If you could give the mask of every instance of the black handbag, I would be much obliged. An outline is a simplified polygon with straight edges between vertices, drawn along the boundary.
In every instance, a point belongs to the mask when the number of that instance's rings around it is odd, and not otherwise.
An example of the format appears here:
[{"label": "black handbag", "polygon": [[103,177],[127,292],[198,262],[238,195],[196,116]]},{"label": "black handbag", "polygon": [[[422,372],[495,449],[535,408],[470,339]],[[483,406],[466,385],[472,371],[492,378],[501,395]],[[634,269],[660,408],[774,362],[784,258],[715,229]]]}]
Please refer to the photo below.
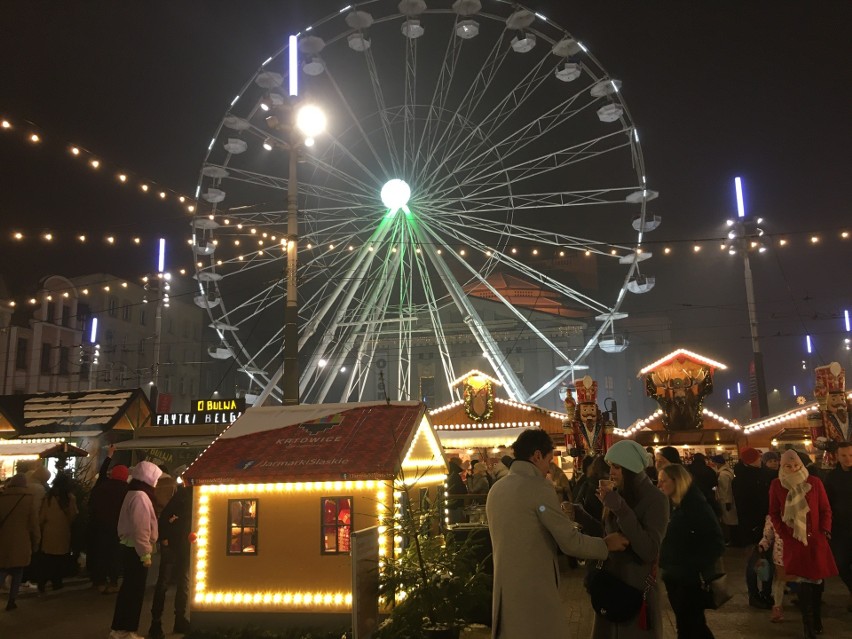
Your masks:
[{"label": "black handbag", "polygon": [[700,580],[704,604],[704,608],[715,610],[719,608],[726,602],[732,598],[727,582],[727,577],[725,573],[720,573],[708,578],[700,574]]},{"label": "black handbag", "polygon": [[590,596],[592,606],[596,613],[608,621],[615,623],[622,623],[632,620],[639,614],[645,599],[646,592],[631,586],[603,568],[601,563],[587,575],[585,582],[586,589]]}]

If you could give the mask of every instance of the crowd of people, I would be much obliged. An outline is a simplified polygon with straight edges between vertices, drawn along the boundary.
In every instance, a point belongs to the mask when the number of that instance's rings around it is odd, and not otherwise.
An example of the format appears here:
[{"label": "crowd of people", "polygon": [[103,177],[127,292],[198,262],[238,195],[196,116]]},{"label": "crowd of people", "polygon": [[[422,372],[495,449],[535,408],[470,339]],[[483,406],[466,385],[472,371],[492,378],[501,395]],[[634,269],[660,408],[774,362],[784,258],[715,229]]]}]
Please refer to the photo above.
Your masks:
[{"label": "crowd of people", "polygon": [[[486,502],[494,555],[493,636],[498,639],[559,634],[564,618],[558,591],[558,552],[586,561],[588,590],[595,612],[592,639],[659,638],[663,637],[659,585],[663,582],[680,639],[713,639],[704,611],[713,607],[713,582],[725,573],[721,560],[727,545],[747,548],[749,556],[746,572],[749,606],[770,611],[768,622],[784,621],[784,593],[794,592],[806,639],[822,634],[822,595],[826,580],[839,574],[850,593],[848,611],[852,613],[852,443],[839,443],[836,468],[823,474],[806,454],[792,450],[762,453],[754,448],[741,449],[736,463],[721,455],[694,454],[687,465],[676,448],[644,449],[632,440],[617,441],[604,455],[584,457],[580,475],[563,487],[553,468],[553,442],[544,431],[532,429],[518,437],[507,475],[492,482]],[[604,606],[595,606],[599,570],[643,597],[626,621]]]},{"label": "crowd of people", "polygon": [[[155,552],[160,557],[151,613],[152,622],[147,634],[148,639],[164,639],[163,620],[166,592],[172,585],[176,587],[174,633],[189,632],[187,613],[189,585],[191,494],[161,467],[147,461],[140,462],[131,469],[121,464],[111,464],[116,450],[111,446],[85,502],[85,569],[94,589],[105,595],[117,594],[109,639],[142,639],[138,632],[148,574]],[[49,585],[53,591],[62,590],[66,577],[80,573],[83,568],[71,541],[79,524],[81,508],[77,501],[82,491],[70,473],[61,470],[50,482],[51,473],[39,462],[31,469],[10,478],[0,490],[0,585],[8,586],[7,611],[18,609],[17,600],[22,587],[44,593]]]}]

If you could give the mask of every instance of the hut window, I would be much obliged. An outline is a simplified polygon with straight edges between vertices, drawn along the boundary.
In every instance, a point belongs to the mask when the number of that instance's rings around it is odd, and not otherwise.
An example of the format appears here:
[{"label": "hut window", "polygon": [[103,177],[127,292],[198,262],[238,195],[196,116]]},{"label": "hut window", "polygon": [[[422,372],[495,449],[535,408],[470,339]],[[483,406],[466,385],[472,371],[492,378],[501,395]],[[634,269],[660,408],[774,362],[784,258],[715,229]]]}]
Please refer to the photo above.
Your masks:
[{"label": "hut window", "polygon": [[322,497],[321,502],[321,528],[322,532],[321,549],[322,554],[348,554],[350,550],[350,545],[352,510],[352,497]]},{"label": "hut window", "polygon": [[257,555],[258,524],[258,500],[252,499],[228,500],[228,555]]}]

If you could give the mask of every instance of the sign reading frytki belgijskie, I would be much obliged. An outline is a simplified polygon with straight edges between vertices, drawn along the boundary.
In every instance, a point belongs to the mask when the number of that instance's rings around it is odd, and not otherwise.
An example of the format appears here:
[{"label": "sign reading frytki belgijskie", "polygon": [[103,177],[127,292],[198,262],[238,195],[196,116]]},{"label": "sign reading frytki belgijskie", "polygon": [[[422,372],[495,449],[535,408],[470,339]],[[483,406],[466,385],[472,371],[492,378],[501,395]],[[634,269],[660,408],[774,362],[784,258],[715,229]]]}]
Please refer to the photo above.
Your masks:
[{"label": "sign reading frytki belgijskie", "polygon": [[232,399],[223,399],[193,400],[191,406],[191,413],[156,413],[155,418],[155,426],[169,426],[207,424],[220,424],[231,425],[245,410],[245,398],[236,398]]}]

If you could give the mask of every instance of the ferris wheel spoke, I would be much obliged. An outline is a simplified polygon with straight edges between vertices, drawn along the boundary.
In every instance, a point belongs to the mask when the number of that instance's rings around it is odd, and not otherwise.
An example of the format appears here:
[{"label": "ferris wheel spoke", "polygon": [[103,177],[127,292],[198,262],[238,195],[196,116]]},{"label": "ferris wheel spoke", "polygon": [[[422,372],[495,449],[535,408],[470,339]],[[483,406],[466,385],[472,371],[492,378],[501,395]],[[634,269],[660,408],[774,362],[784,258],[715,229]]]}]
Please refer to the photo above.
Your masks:
[{"label": "ferris wheel spoke", "polygon": [[[347,190],[337,189],[313,183],[299,182],[299,194],[322,197],[335,201],[363,206],[375,206],[375,195],[365,191],[363,195]],[[229,174],[226,179],[270,188],[281,191],[286,191],[288,187],[288,179],[262,173],[240,169],[231,166],[226,169]],[[209,163],[205,166],[225,168],[221,165],[215,165]]]},{"label": "ferris wheel spoke", "polygon": [[540,193],[514,193],[510,195],[482,195],[460,196],[456,198],[448,198],[439,203],[425,200],[424,205],[429,208],[466,214],[504,212],[508,210],[517,211],[534,211],[551,208],[564,208],[582,206],[626,204],[624,194],[636,191],[636,186],[589,189],[590,190]]},{"label": "ferris wheel spoke", "polygon": [[597,313],[608,313],[612,310],[604,304],[567,286],[550,277],[539,272],[513,257],[488,246],[475,237],[452,227],[445,227],[443,230],[445,234],[463,243],[472,249],[485,253],[491,251],[490,257],[496,262],[503,264],[545,286],[566,296],[585,307]]},{"label": "ferris wheel spoke", "polygon": [[[412,225],[412,230],[420,244],[426,249],[426,253],[455,304],[467,323],[473,336],[484,353],[488,353],[492,364],[499,378],[511,395],[519,401],[526,401],[527,393],[513,369],[505,362],[499,347],[468,296],[454,276],[443,259],[437,253],[436,244],[442,245],[441,236],[437,234],[427,225]],[[434,240],[435,244],[427,241],[428,237]]]},{"label": "ferris wheel spoke", "polygon": [[[442,158],[451,158],[456,154],[467,149],[472,142],[479,134],[481,144],[491,145],[490,139],[492,130],[507,121],[511,121],[516,113],[543,82],[549,79],[549,73],[542,73],[547,58],[541,58],[537,64],[529,70],[524,78],[486,115],[482,118],[477,126],[468,127],[468,134],[459,136],[452,142],[452,146],[443,154]],[[433,182],[437,172],[442,169],[439,165],[426,180],[427,184]]]},{"label": "ferris wheel spoke", "polygon": [[377,151],[370,136],[366,133],[362,125],[361,119],[353,112],[352,108],[341,89],[330,69],[326,68],[326,75],[350,118],[354,126],[359,132],[361,137],[365,144],[370,150],[373,157],[377,163],[385,179],[390,175],[381,155]]},{"label": "ferris wheel spoke", "polygon": [[[492,141],[491,131],[486,134],[482,126],[477,132],[477,136],[470,135],[463,145],[459,145],[446,156],[445,163],[453,167],[453,171],[433,185],[432,189],[437,190],[447,182],[452,174],[470,167],[476,167],[490,155],[495,155],[504,160],[520,150],[547,138],[557,127],[569,124],[572,118],[584,112],[594,102],[589,102],[576,106],[576,102],[584,96],[584,91],[572,95],[540,116],[533,119],[525,125],[513,131],[498,141]],[[467,157],[459,164],[453,164],[456,157]],[[473,143],[478,137],[478,143]]]},{"label": "ferris wheel spoke", "polygon": [[488,235],[502,236],[509,232],[513,240],[550,246],[556,248],[588,251],[603,255],[607,253],[601,246],[609,250],[631,251],[633,247],[580,237],[551,232],[515,224],[509,225],[505,228],[495,225],[494,221],[488,218],[479,218],[465,214],[458,214],[434,216],[427,211],[436,226],[446,225],[466,233],[476,232]]},{"label": "ferris wheel spoke", "polygon": [[417,38],[406,38],[405,68],[404,103],[404,120],[402,170],[402,175],[408,176],[409,165],[413,168],[415,161],[414,155],[415,151],[416,121],[415,107],[416,103],[416,96]]},{"label": "ferris wheel spoke", "polygon": [[432,158],[433,140],[437,129],[440,124],[462,48],[461,39],[455,36],[455,24],[450,34],[449,40],[443,56],[437,80],[426,115],[426,120],[424,124],[418,145],[416,155],[417,160],[424,158],[423,168],[416,174],[418,181],[428,166]]},{"label": "ferris wheel spoke", "polygon": [[[450,115],[450,121],[443,126],[439,136],[431,138],[427,147],[426,156],[427,160],[422,169],[417,176],[417,181],[428,186],[432,179],[424,176],[435,156],[436,149],[447,139],[453,129],[453,122],[467,122],[471,113],[479,106],[493,79],[507,57],[509,51],[502,46],[502,34],[495,41],[485,61],[482,65],[475,79],[470,84],[466,92]],[[448,72],[447,91],[451,85],[457,61],[457,57],[453,65]],[[436,115],[440,118],[446,104],[446,98],[444,98]]]},{"label": "ferris wheel spoke", "polygon": [[370,47],[364,53],[371,85],[388,151],[392,169],[395,175],[398,175],[400,170],[399,154],[395,142],[387,112],[387,108],[378,75],[372,49]]},{"label": "ferris wheel spoke", "polygon": [[[367,274],[376,256],[376,252],[370,250],[366,243],[357,252],[356,256],[323,305],[316,310],[305,326],[300,339],[300,349],[312,337],[333,307],[335,312],[325,329],[317,347],[314,348],[304,372],[304,378],[309,379],[315,375],[320,360],[324,358],[325,352],[332,340],[336,338],[336,333],[339,325],[343,321],[356,294],[362,285],[368,281]],[[381,242],[387,234],[390,224],[383,224],[376,229],[371,238],[371,242]]]},{"label": "ferris wheel spoke", "polygon": [[[485,183],[488,187],[480,186],[468,195],[473,196],[500,188],[506,181],[513,185],[529,178],[536,177],[625,148],[631,145],[628,139],[620,140],[614,136],[622,134],[623,129],[615,132],[579,143],[556,151],[508,166],[500,166],[498,162],[493,162],[488,166],[481,169],[479,173],[470,174],[460,181],[459,187]],[[500,178],[500,182],[496,184],[487,181]]]},{"label": "ferris wheel spoke", "polygon": [[[422,283],[425,300],[425,308],[428,313],[435,339],[435,346],[437,347],[448,390],[452,396],[453,390],[453,382],[456,377],[444,329],[439,314],[440,305],[432,286],[426,257],[422,249],[415,251],[415,261],[420,282]],[[413,244],[417,244],[417,237],[412,233]]]},{"label": "ferris wheel spoke", "polygon": [[374,197],[374,189],[361,180],[313,155],[306,155],[304,158],[305,163],[310,165],[322,171],[328,175],[352,187],[358,191],[360,195],[368,198],[372,195]]},{"label": "ferris wheel spoke", "polygon": [[[358,342],[358,349],[354,359],[353,372],[349,378],[341,400],[347,401],[354,389],[358,388],[357,401],[361,401],[379,342],[377,336],[382,330],[386,319],[388,306],[393,287],[385,284],[393,280],[393,275],[399,264],[398,254],[393,254],[391,259],[383,262],[379,277],[372,279],[370,292],[349,332],[351,341],[346,342],[351,345]],[[369,331],[369,339],[365,331]]]}]

